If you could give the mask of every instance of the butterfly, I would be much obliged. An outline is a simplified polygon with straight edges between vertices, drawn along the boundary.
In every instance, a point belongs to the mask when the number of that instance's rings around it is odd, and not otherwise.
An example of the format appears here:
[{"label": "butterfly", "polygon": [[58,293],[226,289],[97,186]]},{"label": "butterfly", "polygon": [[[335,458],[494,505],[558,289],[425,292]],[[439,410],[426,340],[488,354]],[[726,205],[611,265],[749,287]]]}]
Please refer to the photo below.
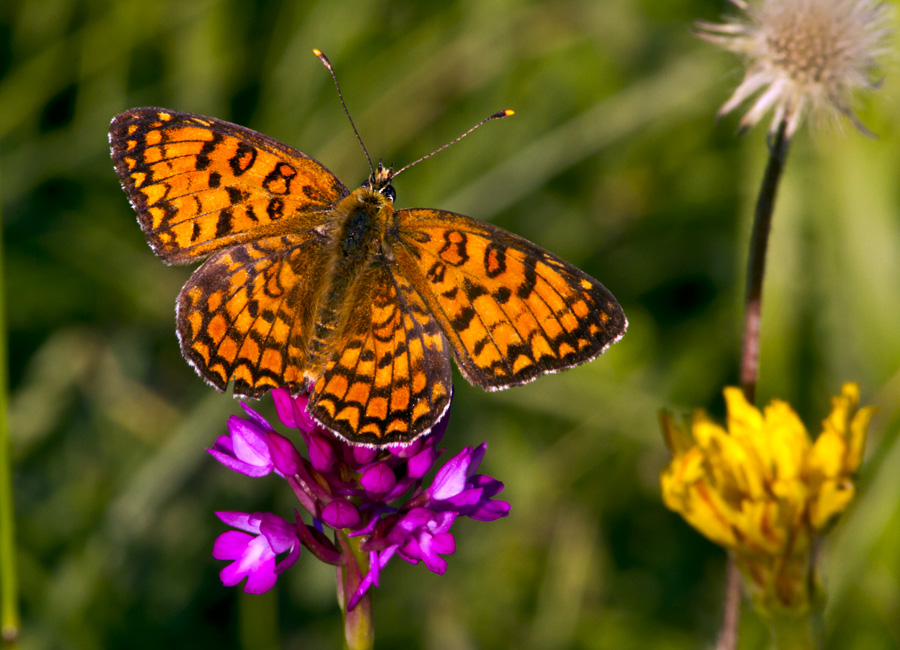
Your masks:
[{"label": "butterfly", "polygon": [[393,171],[379,165],[358,189],[350,191],[335,175],[310,156],[255,131],[214,118],[160,108],[135,108],[115,116],[108,133],[115,169],[152,250],[169,265],[205,260],[183,287],[177,301],[177,330],[183,355],[205,380],[222,392],[232,380],[234,394],[256,399],[277,386],[310,393],[308,411],[317,422],[352,444],[375,446],[407,443],[428,432],[448,408],[451,397],[451,355],[467,381],[492,392],[589,361],[622,336],[628,323],[614,296],[596,280],[551,253],[501,228],[440,209],[394,209]]}]

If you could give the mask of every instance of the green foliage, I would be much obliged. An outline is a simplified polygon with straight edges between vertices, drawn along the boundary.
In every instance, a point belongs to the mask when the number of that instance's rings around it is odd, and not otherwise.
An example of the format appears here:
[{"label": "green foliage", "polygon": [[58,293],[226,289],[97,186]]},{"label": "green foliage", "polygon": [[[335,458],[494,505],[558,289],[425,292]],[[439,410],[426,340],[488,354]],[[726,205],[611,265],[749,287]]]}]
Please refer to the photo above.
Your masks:
[{"label": "green foliage", "polygon": [[[715,125],[714,114],[741,75],[737,60],[690,36],[694,18],[717,19],[728,3],[567,0],[309,2],[10,0],[0,5],[0,195],[5,231],[13,446],[25,648],[251,647],[334,648],[342,639],[332,571],[305,554],[273,594],[257,600],[221,586],[209,549],[222,527],[213,509],[291,511],[293,505],[277,479],[250,481],[223,470],[205,453],[239,405],[205,386],[181,358],[174,331],[173,302],[192,269],[165,267],[149,250],[114,175],[105,134],[112,116],[132,106],[155,105],[223,118],[262,131],[317,158],[354,188],[368,173],[327,73],[310,51],[320,47],[335,66],[353,116],[373,156],[400,166],[445,143],[491,112],[513,107],[517,116],[491,125],[397,179],[397,205],[445,208],[499,224],[553,251],[599,279],[618,297],[630,320],[629,334],[595,363],[504,393],[486,394],[458,379],[447,443],[451,450],[489,440],[483,471],[504,481],[512,515],[494,524],[463,523],[445,577],[399,562],[388,568],[374,597],[377,648],[693,648],[709,645],[718,627],[725,557],[659,502],[658,473],[668,460],[657,422],[658,408],[723,410],[721,387],[736,383],[749,220],[765,157],[764,129],[735,137],[736,116]],[[878,404],[857,501],[823,548],[828,647],[890,648],[900,643],[900,445],[897,438],[900,398],[900,184],[900,92],[895,69],[888,69],[883,89],[863,102],[862,118],[878,139],[828,127],[796,137],[777,204],[763,308],[762,375],[757,401],[787,398],[814,431],[843,381],[859,381],[865,404]],[[747,615],[742,648],[760,647],[759,625]]]}]

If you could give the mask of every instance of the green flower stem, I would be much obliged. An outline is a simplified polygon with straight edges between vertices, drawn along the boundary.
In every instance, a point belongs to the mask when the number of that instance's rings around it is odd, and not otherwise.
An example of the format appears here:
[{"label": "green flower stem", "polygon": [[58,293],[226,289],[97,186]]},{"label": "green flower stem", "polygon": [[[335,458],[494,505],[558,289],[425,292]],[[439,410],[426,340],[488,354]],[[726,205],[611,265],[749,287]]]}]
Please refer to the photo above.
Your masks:
[{"label": "green flower stem", "polygon": [[775,618],[769,622],[770,631],[772,636],[772,650],[818,650],[821,646],[816,637],[813,621],[807,617],[798,617],[784,616]]},{"label": "green flower stem", "polygon": [[2,225],[0,225],[0,638],[5,649],[15,647],[20,628],[20,616],[18,608],[18,595],[14,517],[14,506],[11,470],[12,465],[8,423],[8,404],[7,349],[5,311],[4,261],[2,235]]},{"label": "green flower stem", "polygon": [[815,576],[821,538],[814,538],[813,547],[807,558],[805,594],[789,605],[774,599],[758,604],[757,609],[768,623],[773,650],[818,650],[823,647],[823,617],[825,602],[824,594]]},{"label": "green flower stem", "polygon": [[[749,253],[746,292],[746,303],[740,373],[741,387],[748,402],[754,403],[759,373],[759,346],[761,326],[761,309],[766,257],[776,194],[788,152],[790,140],[786,135],[787,123],[783,118],[769,145],[769,158],[756,205]],[[741,583],[739,573],[733,558],[729,555],[723,622],[717,643],[716,650],[734,650],[737,644],[741,602],[740,595]]]},{"label": "green flower stem", "polygon": [[336,536],[347,562],[337,568],[338,592],[339,603],[344,616],[345,646],[346,650],[371,650],[374,646],[374,629],[372,617],[371,591],[361,598],[354,608],[348,612],[346,606],[349,599],[353,596],[369,568],[368,555],[360,549],[363,537],[349,537],[342,531],[337,531]]}]

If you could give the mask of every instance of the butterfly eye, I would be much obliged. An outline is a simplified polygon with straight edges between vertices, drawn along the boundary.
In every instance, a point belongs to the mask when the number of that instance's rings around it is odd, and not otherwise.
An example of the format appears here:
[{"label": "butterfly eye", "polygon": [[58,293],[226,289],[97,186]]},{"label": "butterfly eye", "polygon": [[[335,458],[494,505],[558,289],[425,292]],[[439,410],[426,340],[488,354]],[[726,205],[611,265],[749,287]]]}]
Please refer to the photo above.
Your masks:
[{"label": "butterfly eye", "polygon": [[380,193],[387,198],[392,202],[396,199],[396,194],[395,190],[392,185],[388,184],[379,190]]}]

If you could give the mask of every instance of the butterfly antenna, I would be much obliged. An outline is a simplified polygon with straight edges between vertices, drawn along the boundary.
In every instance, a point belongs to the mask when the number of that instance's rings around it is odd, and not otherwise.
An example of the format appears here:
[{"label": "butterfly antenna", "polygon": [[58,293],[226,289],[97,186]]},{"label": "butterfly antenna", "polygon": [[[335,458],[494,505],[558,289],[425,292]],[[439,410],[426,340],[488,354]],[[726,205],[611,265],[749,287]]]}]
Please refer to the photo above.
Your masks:
[{"label": "butterfly antenna", "polygon": [[367,160],[371,175],[374,177],[374,168],[368,152],[351,117],[344,100],[336,75],[330,62],[323,52],[317,49],[313,49],[314,55],[320,60],[330,73],[334,81],[341,104]]},{"label": "butterfly antenna", "polygon": [[433,156],[443,150],[458,142],[484,124],[490,121],[514,115],[514,110],[507,109],[493,114],[482,120],[467,131],[461,135],[428,154],[406,165],[396,172],[392,174],[393,178],[413,166]]}]

